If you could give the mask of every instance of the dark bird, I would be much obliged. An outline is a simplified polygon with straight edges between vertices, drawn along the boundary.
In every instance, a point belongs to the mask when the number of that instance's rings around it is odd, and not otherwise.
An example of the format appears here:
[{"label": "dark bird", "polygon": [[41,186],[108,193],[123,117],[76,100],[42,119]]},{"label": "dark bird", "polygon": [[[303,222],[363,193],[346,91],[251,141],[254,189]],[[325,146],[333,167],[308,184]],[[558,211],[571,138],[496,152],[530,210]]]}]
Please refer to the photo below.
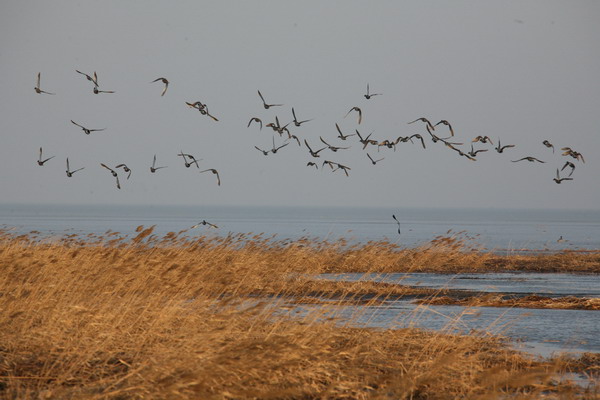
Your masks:
[{"label": "dark bird", "polygon": [[474,151],[473,144],[471,144],[471,148],[470,152],[466,153],[472,157],[476,157],[476,155],[480,152],[485,152],[489,150],[485,149],[482,149]]},{"label": "dark bird", "polygon": [[349,175],[348,171],[352,169],[351,168],[347,166],[337,163],[337,168],[336,168],[332,171],[334,172],[340,169],[344,172],[346,176],[350,176]]},{"label": "dark bird", "polygon": [[79,171],[85,168],[85,167],[80,168],[73,171],[70,170],[69,161],[68,157],[66,160],[67,171],[66,169],[66,174],[68,177],[72,177],[74,173]]},{"label": "dark bird", "polygon": [[376,163],[383,160],[385,158],[383,158],[376,160],[374,160],[367,152],[367,156],[373,165],[374,165],[378,164]]},{"label": "dark bird", "polygon": [[156,162],[156,155],[154,155],[153,160],[152,166],[150,168],[151,173],[155,173],[158,169],[166,168],[168,166],[157,167],[155,166]]},{"label": "dark bird", "polygon": [[447,139],[449,139],[451,136],[443,138],[441,138],[434,134],[427,124],[426,127],[427,131],[430,135],[433,143],[438,143],[436,142],[441,141],[445,143]]},{"label": "dark bird", "polygon": [[[193,155],[184,153],[181,150],[180,153],[176,155],[179,156],[183,157],[185,167],[188,168],[192,165],[195,164],[198,169],[199,167],[198,160]],[[188,159],[192,161],[188,162]]]},{"label": "dark bird", "polygon": [[87,80],[92,82],[95,85],[93,86],[98,86],[97,79],[97,75],[95,71],[94,73],[94,77],[91,76],[78,70],[75,71],[78,73],[84,75],[87,79]]},{"label": "dark bird", "polygon": [[497,147],[495,148],[498,153],[503,153],[504,150],[508,148],[515,147],[515,145],[508,145],[502,146],[499,138]]},{"label": "dark bird", "polygon": [[292,139],[297,141],[298,144],[301,148],[301,143],[299,139],[296,135],[291,135],[290,133],[289,138],[291,141]]},{"label": "dark bird", "polygon": [[569,161],[567,161],[561,169],[561,171],[568,167],[572,169],[571,170],[569,174],[569,178],[572,175],[575,169],[575,164]]},{"label": "dark bird", "polygon": [[446,120],[442,120],[440,121],[434,125],[434,127],[440,124],[442,124],[448,126],[449,130],[450,130],[451,136],[454,136],[454,132],[452,127],[450,123]]},{"label": "dark bird", "polygon": [[161,98],[165,94],[168,88],[169,82],[166,78],[162,77],[156,79],[149,83],[153,83],[159,81],[160,81],[165,85],[163,90],[161,94]]},{"label": "dark bird", "polygon": [[318,169],[318,165],[316,163],[312,162],[309,162],[305,165],[308,166],[313,166],[317,169]]},{"label": "dark bird", "polygon": [[77,126],[81,128],[85,133],[85,134],[90,135],[91,133],[92,132],[99,131],[103,131],[107,128],[99,129],[90,129],[86,128],[83,126],[77,123],[72,120],[71,121],[72,123]]},{"label": "dark bird", "polygon": [[263,153],[264,156],[267,156],[269,154],[270,150],[265,150],[261,149],[256,146],[254,146],[255,148],[256,149]]},{"label": "dark bird", "polygon": [[324,160],[322,164],[322,168],[326,165],[327,165],[333,170],[336,165],[337,167],[337,163],[332,161],[326,160]]},{"label": "dark bird", "polygon": [[427,118],[423,117],[422,117],[410,122],[408,122],[408,124],[412,124],[419,121],[424,122],[425,122],[427,127],[431,130],[435,130],[435,128]]},{"label": "dark bird", "polygon": [[346,140],[349,137],[357,135],[355,134],[344,135],[341,130],[338,124],[336,123],[335,125],[337,130],[339,134],[340,135],[336,136],[342,140]]},{"label": "dark bird", "polygon": [[118,176],[117,172],[112,169],[103,163],[100,163],[101,166],[110,171],[113,177],[118,177]]},{"label": "dark bird", "polygon": [[124,172],[128,173],[127,179],[129,179],[131,175],[131,169],[126,165],[122,163],[122,164],[117,165],[115,168],[123,168]]},{"label": "dark bird", "polygon": [[355,130],[356,133],[359,138],[360,143],[363,144],[363,151],[369,144],[377,146],[378,145],[378,141],[370,139],[369,139],[374,132],[372,132],[365,138],[363,138],[360,134],[358,130]]},{"label": "dark bird", "polygon": [[40,147],[39,152],[39,157],[37,163],[39,166],[43,166],[46,162],[55,157],[55,156],[50,157],[46,159],[42,160],[42,147]]},{"label": "dark bird", "polygon": [[560,178],[559,171],[557,168],[556,173],[556,177],[552,179],[558,184],[559,184],[563,181],[568,180],[573,180],[573,178],[568,177],[564,178]]},{"label": "dark bird", "polygon": [[262,120],[260,118],[254,117],[252,118],[251,118],[247,126],[248,127],[250,127],[251,123],[254,122],[258,123],[260,126],[260,130],[262,130],[263,126]]},{"label": "dark bird", "polygon": [[358,124],[361,124],[362,118],[362,110],[358,107],[355,106],[350,109],[344,118],[348,116],[352,111],[356,111],[358,114]]},{"label": "dark bird", "polygon": [[106,165],[102,163],[100,165],[105,168],[109,170],[111,172],[112,176],[116,178],[116,185],[118,189],[122,189],[121,188],[117,172],[112,169]]},{"label": "dark bird", "polygon": [[561,149],[561,150],[565,151],[561,154],[564,156],[570,156],[585,163],[585,161],[581,153],[575,151],[569,147],[565,147]]},{"label": "dark bird", "polygon": [[47,91],[41,90],[40,85],[41,75],[40,71],[37,76],[37,84],[35,88],[34,89],[36,93],[40,94],[45,93],[43,94],[55,95],[55,93],[45,92]]},{"label": "dark bird", "polygon": [[263,105],[265,109],[269,109],[271,107],[279,106],[283,106],[283,104],[267,104],[264,99],[263,95],[261,94],[260,90],[258,90],[258,94],[261,99],[263,103]]},{"label": "dark bird", "polygon": [[217,228],[219,227],[214,224],[210,223],[205,220],[204,220],[194,225],[189,229],[193,229],[198,227],[202,225],[205,226],[207,226],[211,228]]},{"label": "dark bird", "polygon": [[478,142],[484,143],[484,144],[489,142],[489,143],[493,145],[492,139],[488,137],[490,136],[476,136],[472,141],[473,143]]},{"label": "dark bird", "polygon": [[525,161],[534,162],[545,163],[545,161],[543,161],[531,156],[527,156],[517,160],[513,160],[512,162],[517,162],[527,160]]},{"label": "dark bird", "polygon": [[207,170],[200,171],[200,173],[207,172],[211,172],[216,175],[218,184],[219,187],[221,183],[218,171],[215,169],[205,169]]},{"label": "dark bird", "polygon": [[313,151],[306,140],[305,138],[304,142],[309,151],[309,152],[311,155],[311,156],[316,158],[320,157],[319,154],[322,151],[328,148],[329,147],[324,147],[316,151]]},{"label": "dark bird", "polygon": [[555,151],[554,145],[549,142],[548,140],[545,140],[541,143],[544,145],[548,148],[552,148],[553,154]]},{"label": "dark bird", "polygon": [[329,144],[320,136],[320,138],[321,142],[325,144],[332,152],[336,152],[339,150],[345,149],[349,149],[351,147],[339,147],[333,146]]},{"label": "dark bird", "polygon": [[399,236],[401,234],[400,223],[398,219],[397,219],[395,215],[392,215],[394,220],[396,221],[398,228],[397,233],[398,231]]},{"label": "dark bird", "polygon": [[115,91],[105,90],[100,90],[96,85],[93,89],[93,93],[95,94],[104,93],[115,93]]},{"label": "dark bird", "polygon": [[[409,139],[412,143],[412,138],[416,138],[420,140],[424,149],[426,149],[425,143],[423,138],[422,135],[418,134],[415,134],[411,136],[410,135]],[[396,143],[398,143],[397,141]]]},{"label": "dark bird", "polygon": [[369,90],[369,85],[367,82],[367,93],[363,96],[367,99],[369,99],[374,96],[381,95],[381,93],[371,94]]},{"label": "dark bird", "polygon": [[285,143],[282,145],[278,147],[275,146],[275,137],[272,138],[273,142],[273,149],[272,147],[271,151],[274,155],[275,153],[276,155],[277,151],[284,147],[288,145],[290,143]]},{"label": "dark bird", "polygon": [[300,127],[302,124],[308,122],[313,120],[311,119],[299,121],[298,120],[295,113],[293,106],[292,108],[292,113],[294,118],[292,122],[293,122],[296,127]]}]

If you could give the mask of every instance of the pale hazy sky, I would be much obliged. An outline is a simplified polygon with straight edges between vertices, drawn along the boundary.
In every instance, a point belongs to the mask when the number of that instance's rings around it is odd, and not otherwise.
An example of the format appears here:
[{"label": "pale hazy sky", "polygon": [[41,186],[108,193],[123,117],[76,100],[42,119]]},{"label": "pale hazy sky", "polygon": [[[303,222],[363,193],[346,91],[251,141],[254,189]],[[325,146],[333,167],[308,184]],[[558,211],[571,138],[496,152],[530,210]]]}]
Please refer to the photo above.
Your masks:
[{"label": "pale hazy sky", "polygon": [[[364,206],[600,208],[600,122],[600,1],[319,1],[239,1],[3,1],[0,5],[0,203],[25,202],[120,204],[333,205]],[[491,149],[472,162],[428,138],[426,151],[420,145],[400,144],[397,150],[367,148],[372,157],[385,159],[373,167],[354,136],[345,143],[336,138],[335,122],[348,134],[357,129],[380,141],[416,133],[427,135],[423,125],[406,123],[420,117],[450,121],[463,148],[478,134],[518,146],[500,155]],[[291,122],[291,106],[301,119],[315,119],[290,131],[320,149],[319,135],[334,145],[352,145],[351,150],[323,151],[320,159],[312,159],[306,148],[293,142],[275,154],[264,156],[253,147],[271,148],[274,131],[245,126],[254,115],[268,124],[277,115],[282,123]],[[201,168],[218,168],[222,181],[218,188],[214,175],[183,166],[179,150],[202,157]],[[128,182],[120,171],[122,190],[118,190],[110,173],[99,166],[101,162],[112,166],[124,162],[134,170]],[[352,167],[350,175],[306,167],[308,161],[332,160]],[[567,159],[577,165],[572,181],[556,185],[551,179]],[[92,84],[74,71],[97,72],[101,89],[116,90],[116,94],[92,94]],[[215,122],[186,106],[185,102],[203,101],[220,121]],[[586,164],[559,155],[565,145],[583,153]],[[40,95],[33,92],[37,73],[42,72],[42,88],[57,95]],[[359,126],[354,115],[343,118],[353,105],[363,108],[363,123]],[[69,121],[107,130],[86,135]],[[42,167],[36,165],[40,145],[46,156],[57,156]],[[149,170],[154,153],[165,168],[152,175]],[[286,105],[264,110],[257,89],[271,102]],[[86,167],[71,178],[65,176],[66,156],[73,168]],[[160,76],[171,80],[165,97],[160,83],[148,83]],[[383,95],[367,100],[363,97],[367,84]],[[510,162],[525,156],[536,156],[547,163]],[[556,154],[541,144],[546,138],[557,146]]]}]

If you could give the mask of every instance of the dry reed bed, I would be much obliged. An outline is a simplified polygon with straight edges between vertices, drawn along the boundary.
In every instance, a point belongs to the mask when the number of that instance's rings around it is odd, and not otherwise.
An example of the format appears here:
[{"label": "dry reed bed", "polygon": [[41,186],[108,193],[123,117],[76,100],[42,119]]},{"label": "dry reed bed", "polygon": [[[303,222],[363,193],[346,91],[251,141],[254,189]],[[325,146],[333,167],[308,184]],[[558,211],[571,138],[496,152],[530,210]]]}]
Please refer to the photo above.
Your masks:
[{"label": "dry reed bed", "polygon": [[[560,379],[562,373],[582,367],[573,360],[535,361],[507,349],[497,338],[429,333],[411,329],[393,330],[359,329],[335,320],[335,308],[320,307],[306,315],[296,316],[293,310],[273,306],[277,299],[293,297],[300,300],[305,293],[333,293],[344,296],[373,292],[372,283],[362,282],[333,287],[312,281],[309,275],[327,272],[388,272],[425,266],[484,266],[490,255],[464,253],[451,242],[422,249],[400,251],[388,243],[349,248],[340,243],[311,243],[307,241],[275,244],[261,237],[236,236],[185,240],[174,234],[160,240],[153,240],[152,229],[140,230],[138,237],[124,243],[116,233],[108,237],[81,239],[74,237],[47,243],[3,234],[0,238],[0,394],[1,398],[182,398],[222,399],[227,398],[287,398],[291,399],[338,398],[367,399],[374,398],[496,398],[505,394],[517,394],[519,398],[562,397],[598,398],[597,385],[585,389]],[[597,359],[587,370],[593,372]]]}]

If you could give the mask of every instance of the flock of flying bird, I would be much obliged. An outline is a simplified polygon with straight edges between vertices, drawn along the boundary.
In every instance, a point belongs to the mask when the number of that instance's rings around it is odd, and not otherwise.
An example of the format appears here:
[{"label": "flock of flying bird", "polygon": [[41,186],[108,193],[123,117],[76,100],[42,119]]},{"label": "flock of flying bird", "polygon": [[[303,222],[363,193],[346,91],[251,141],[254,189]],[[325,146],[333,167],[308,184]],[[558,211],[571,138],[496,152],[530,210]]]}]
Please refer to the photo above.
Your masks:
[{"label": "flock of flying bird", "polygon": [[[502,145],[499,138],[495,145],[489,136],[477,136],[470,141],[470,149],[461,149],[464,143],[456,141],[453,126],[446,120],[441,120],[433,125],[428,118],[420,117],[406,124],[422,123],[425,129],[423,132],[391,139],[377,140],[372,138],[373,132],[367,135],[360,132],[358,126],[363,122],[363,110],[357,106],[352,106],[343,118],[355,113],[357,126],[354,127],[354,133],[344,133],[338,123],[334,123],[338,135],[333,139],[318,137],[322,144],[318,147],[310,144],[306,138],[301,139],[294,131],[314,119],[298,119],[295,108],[291,106],[291,121],[282,125],[277,114],[269,123],[263,123],[263,119],[255,116],[250,118],[246,128],[256,125],[262,131],[265,127],[274,131],[272,138],[272,148],[265,149],[258,146],[253,147],[265,156],[276,153],[295,141],[301,149],[303,143],[311,158],[305,166],[317,169],[329,167],[332,172],[341,171],[348,177],[352,168],[339,162],[325,159],[321,162],[316,161],[323,155],[351,149],[350,137],[356,137],[355,143],[362,147],[369,162],[375,166],[385,158],[374,157],[369,153],[369,149],[376,149],[378,153],[383,148],[396,150],[398,145],[418,142],[426,150],[426,138],[434,144],[441,144],[458,155],[472,161],[477,161],[478,154],[494,150],[500,155],[509,149],[516,148],[514,144]],[[562,156],[572,158],[557,168],[553,181],[558,184],[572,180],[576,165],[573,161],[585,162],[581,153],[568,147],[562,147]],[[200,170],[199,159],[191,154],[180,151],[177,157],[182,157],[184,166],[188,168],[195,166],[201,173],[210,172],[216,176],[217,185],[221,185],[220,173],[214,168]],[[117,170],[122,169],[128,180],[133,172],[124,162],[112,167],[100,162],[101,167],[107,170],[115,179],[117,188],[122,189]],[[91,75],[75,70],[93,84],[92,93],[97,94],[113,94],[114,90],[101,90],[96,71]],[[210,113],[207,105],[199,101],[190,102],[185,105],[216,122],[220,120]],[[278,109],[285,105],[278,103],[268,103],[259,89],[258,95],[265,110]],[[511,161],[515,163],[525,161],[533,163],[546,163],[535,156],[525,156]],[[79,128],[87,135],[107,129],[90,129],[71,119],[72,124]],[[161,76],[149,83],[161,82],[164,86],[160,96],[165,95],[169,86],[169,80]],[[44,158],[43,150],[40,146],[37,164],[42,167],[55,156]],[[37,84],[34,89],[37,94],[56,95],[41,89],[41,73],[37,74]],[[72,169],[67,156],[66,161],[66,174],[69,178],[85,167]],[[157,166],[156,153],[149,168],[152,174],[168,166]],[[369,100],[383,93],[372,93],[368,83],[363,98]],[[555,153],[555,147],[550,141],[544,140],[541,144]],[[338,140],[346,145],[333,145],[333,140]],[[203,220],[199,225],[216,226]],[[398,233],[400,233],[400,224],[394,216],[394,220],[398,223]],[[475,146],[489,145],[493,146],[481,147],[475,150]],[[439,133],[442,127],[446,133]],[[560,174],[569,172],[566,176]]]}]

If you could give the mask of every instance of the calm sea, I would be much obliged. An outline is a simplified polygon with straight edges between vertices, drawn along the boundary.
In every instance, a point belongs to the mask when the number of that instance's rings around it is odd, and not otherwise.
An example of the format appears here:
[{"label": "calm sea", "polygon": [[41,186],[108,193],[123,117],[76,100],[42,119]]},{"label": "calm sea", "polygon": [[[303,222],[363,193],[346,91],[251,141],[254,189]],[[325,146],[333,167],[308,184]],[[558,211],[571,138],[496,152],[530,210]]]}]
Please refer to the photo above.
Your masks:
[{"label": "calm sea", "polygon": [[[100,234],[110,230],[132,235],[138,225],[156,225],[155,232],[160,235],[185,229],[203,220],[216,224],[219,229],[208,229],[204,225],[190,233],[222,235],[230,233],[263,233],[267,235],[276,235],[276,239],[294,239],[305,237],[334,240],[342,237],[356,243],[381,240],[387,240],[402,246],[410,247],[428,242],[439,235],[462,232],[477,245],[493,251],[499,251],[587,249],[600,249],[600,210],[449,209],[395,208],[296,207],[189,206],[46,205],[45,205],[0,204],[0,226],[21,234],[38,230],[43,235],[53,236],[68,233],[86,234],[91,233]],[[401,223],[400,234],[392,215],[396,216]]]}]

